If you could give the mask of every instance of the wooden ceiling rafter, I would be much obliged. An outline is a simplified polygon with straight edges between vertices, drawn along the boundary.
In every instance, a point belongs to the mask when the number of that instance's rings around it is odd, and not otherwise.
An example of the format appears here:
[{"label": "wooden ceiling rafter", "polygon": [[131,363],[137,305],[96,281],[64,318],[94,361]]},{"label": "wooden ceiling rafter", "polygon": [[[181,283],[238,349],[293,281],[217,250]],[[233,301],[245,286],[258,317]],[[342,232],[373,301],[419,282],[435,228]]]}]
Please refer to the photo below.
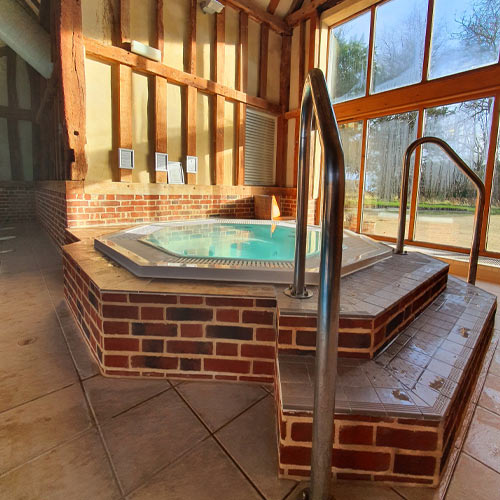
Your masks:
[{"label": "wooden ceiling rafter", "polygon": [[344,0],[312,0],[310,3],[294,11],[293,12],[291,8],[291,13],[286,16],[285,19],[286,24],[290,27],[294,26],[303,20],[313,15],[317,12],[321,12],[342,2]]},{"label": "wooden ceiling rafter", "polygon": [[221,0],[222,3],[229,5],[244,12],[257,21],[269,25],[269,27],[280,34],[288,34],[290,30],[289,26],[279,17],[269,12],[258,7],[250,0]]}]

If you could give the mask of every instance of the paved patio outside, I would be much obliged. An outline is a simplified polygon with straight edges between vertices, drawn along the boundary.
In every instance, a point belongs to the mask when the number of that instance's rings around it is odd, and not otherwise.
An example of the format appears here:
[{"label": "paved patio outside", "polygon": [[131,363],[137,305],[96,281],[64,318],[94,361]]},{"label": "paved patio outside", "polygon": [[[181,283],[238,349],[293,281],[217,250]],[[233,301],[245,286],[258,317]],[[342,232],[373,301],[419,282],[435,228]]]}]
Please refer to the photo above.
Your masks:
[{"label": "paved patio outside", "polygon": [[[35,224],[0,229],[0,500],[77,500],[126,499],[210,500],[295,499],[304,485],[277,478],[277,458],[273,398],[269,388],[257,385],[145,380],[125,380],[105,378],[99,375],[64,301],[60,255],[46,234]],[[474,417],[446,496],[447,500],[474,498],[478,500],[499,498],[500,488],[500,350],[497,345]],[[342,482],[334,485],[334,499],[428,500],[440,497],[429,489]],[[486,289],[500,296],[500,285],[480,283]],[[500,333],[497,329],[493,342],[497,344]],[[14,235],[15,239],[2,239]]]}]

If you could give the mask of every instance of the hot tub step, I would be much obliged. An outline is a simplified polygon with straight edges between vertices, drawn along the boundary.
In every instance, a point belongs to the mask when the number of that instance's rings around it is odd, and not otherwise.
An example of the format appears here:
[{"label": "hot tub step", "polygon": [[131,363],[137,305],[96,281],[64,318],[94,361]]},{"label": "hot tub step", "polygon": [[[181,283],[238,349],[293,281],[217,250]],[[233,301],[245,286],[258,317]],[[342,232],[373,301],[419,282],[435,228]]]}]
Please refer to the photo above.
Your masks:
[{"label": "hot tub step", "polygon": [[[465,406],[471,395],[484,354],[490,341],[496,307],[496,297],[454,278],[450,278],[448,289],[407,328],[399,336],[390,348],[371,360],[339,359],[336,395],[333,471],[338,478],[357,477],[367,479],[437,485],[461,420]],[[313,353],[293,354],[279,352],[276,393],[280,426],[280,471],[283,476],[292,477],[309,476],[310,462],[314,381],[314,357]]]}]

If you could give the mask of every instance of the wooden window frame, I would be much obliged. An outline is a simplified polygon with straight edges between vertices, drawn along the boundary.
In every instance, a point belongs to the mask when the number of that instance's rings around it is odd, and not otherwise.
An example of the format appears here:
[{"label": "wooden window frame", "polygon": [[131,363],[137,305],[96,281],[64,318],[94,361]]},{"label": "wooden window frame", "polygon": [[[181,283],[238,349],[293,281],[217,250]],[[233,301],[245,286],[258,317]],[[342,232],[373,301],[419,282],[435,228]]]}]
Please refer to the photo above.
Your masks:
[{"label": "wooden window frame", "polygon": [[[417,137],[421,137],[423,130],[423,118],[424,110],[433,107],[482,98],[494,98],[493,109],[484,183],[487,201],[481,230],[480,255],[500,259],[500,252],[490,251],[486,249],[493,180],[499,130],[500,108],[500,58],[493,64],[431,80],[428,77],[435,0],[428,0],[424,53],[421,81],[416,84],[376,93],[371,92],[371,70],[373,66],[376,10],[379,6],[392,0],[381,0],[341,19],[328,26],[328,46],[330,41],[333,29],[366,12],[371,12],[365,96],[333,105],[339,124],[362,121],[363,125],[362,150],[360,172],[356,232],[362,233],[364,178],[368,120],[375,118],[412,111],[418,111],[418,124]],[[406,244],[457,252],[468,253],[470,248],[426,242],[415,239],[415,228],[418,205],[418,184],[416,180],[420,172],[421,147],[416,149],[414,175],[409,214],[409,231],[405,240]],[[394,243],[397,238],[369,234],[371,238]]]}]

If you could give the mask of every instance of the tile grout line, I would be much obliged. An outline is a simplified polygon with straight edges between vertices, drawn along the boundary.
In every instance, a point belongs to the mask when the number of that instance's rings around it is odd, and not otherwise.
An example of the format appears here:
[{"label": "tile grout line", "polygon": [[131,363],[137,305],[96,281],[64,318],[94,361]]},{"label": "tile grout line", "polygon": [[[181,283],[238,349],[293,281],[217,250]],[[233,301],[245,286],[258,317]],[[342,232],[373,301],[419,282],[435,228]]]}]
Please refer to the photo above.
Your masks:
[{"label": "tile grout line", "polygon": [[267,500],[265,496],[253,482],[246,472],[243,469],[233,458],[227,451],[215,435],[215,433],[220,430],[240,416],[245,413],[270,395],[266,394],[261,398],[249,406],[232,419],[215,431],[212,431],[190,404],[186,398],[174,386],[174,390],[209,433],[209,437],[212,437],[222,450],[224,454],[225,454],[241,473],[244,477],[262,498],[263,500]]},{"label": "tile grout line", "polygon": [[462,452],[461,450],[461,456],[462,454],[472,459],[485,467],[499,476],[500,476],[500,472],[496,470],[487,464],[484,463],[476,457],[475,457],[471,454],[468,452],[463,450]]},{"label": "tile grout line", "polygon": [[110,466],[113,477],[121,496],[124,497],[125,495],[124,489],[118,476],[114,463],[113,463],[111,454],[104,439],[103,433],[98,420],[84,388],[83,382],[77,369],[75,359],[72,353],[63,328],[60,316],[59,315],[54,304],[53,298],[47,285],[45,276],[41,273],[46,288],[52,304],[53,309],[58,321],[60,331],[62,335],[75,371],[82,394],[86,403],[88,412],[91,416],[98,434]]}]

